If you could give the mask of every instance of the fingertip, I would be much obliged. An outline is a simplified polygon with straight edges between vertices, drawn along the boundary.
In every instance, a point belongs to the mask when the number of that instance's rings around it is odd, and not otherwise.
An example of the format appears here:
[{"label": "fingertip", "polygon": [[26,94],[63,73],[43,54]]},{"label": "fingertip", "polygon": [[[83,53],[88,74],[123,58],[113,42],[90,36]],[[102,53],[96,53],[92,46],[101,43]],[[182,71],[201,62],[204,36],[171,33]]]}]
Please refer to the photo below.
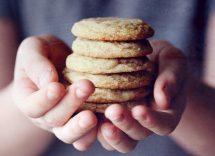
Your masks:
[{"label": "fingertip", "polygon": [[114,104],[110,106],[105,110],[105,117],[109,119],[110,120],[114,121],[118,121],[123,120],[124,116],[124,108],[118,104]]},{"label": "fingertip", "polygon": [[83,91],[88,92],[93,92],[95,88],[94,84],[90,81],[85,79],[81,79],[83,80],[78,80],[74,82],[74,85],[78,87],[83,89]]},{"label": "fingertip", "polygon": [[146,106],[138,105],[139,106],[135,106],[131,111],[131,115],[132,113],[133,118],[137,120],[138,119],[146,119],[147,113],[148,115],[148,110]]},{"label": "fingertip", "polygon": [[90,95],[94,92],[95,88],[95,87],[91,81],[87,80],[83,80],[85,79],[81,80],[75,81],[71,87],[75,87],[76,89],[76,93],[77,97],[81,98],[86,97]]},{"label": "fingertip", "polygon": [[156,127],[154,116],[156,114],[153,114],[152,110],[150,108],[144,107],[138,106],[140,107],[135,107],[137,108],[133,109],[133,113],[132,114],[135,119],[144,127],[150,130],[151,130],[155,127]]},{"label": "fingertip", "polygon": [[96,126],[98,122],[98,120],[94,113],[88,110],[84,110],[86,111],[83,111],[78,114],[79,116],[79,126],[83,128],[89,127],[93,127],[92,128]]}]

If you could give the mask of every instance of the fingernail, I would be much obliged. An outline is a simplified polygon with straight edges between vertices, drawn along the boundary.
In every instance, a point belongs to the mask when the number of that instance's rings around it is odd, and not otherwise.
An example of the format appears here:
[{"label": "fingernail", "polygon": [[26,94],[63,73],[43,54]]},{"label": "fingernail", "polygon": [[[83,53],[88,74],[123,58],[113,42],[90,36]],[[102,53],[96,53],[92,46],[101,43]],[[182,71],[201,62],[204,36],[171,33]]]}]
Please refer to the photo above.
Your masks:
[{"label": "fingernail", "polygon": [[77,88],[76,91],[76,96],[79,98],[83,98],[87,96],[88,94],[79,88]]}]

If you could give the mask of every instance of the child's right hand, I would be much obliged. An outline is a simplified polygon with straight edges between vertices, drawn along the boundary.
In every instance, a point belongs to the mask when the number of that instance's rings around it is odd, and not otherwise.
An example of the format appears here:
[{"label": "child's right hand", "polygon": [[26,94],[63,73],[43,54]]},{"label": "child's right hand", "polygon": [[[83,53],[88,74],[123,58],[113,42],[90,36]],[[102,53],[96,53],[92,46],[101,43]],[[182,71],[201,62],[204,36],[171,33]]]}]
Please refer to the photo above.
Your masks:
[{"label": "child's right hand", "polygon": [[23,41],[19,47],[17,55],[14,79],[14,88],[13,92],[14,102],[23,113],[38,126],[49,131],[54,133],[59,139],[66,143],[72,144],[79,150],[85,150],[89,148],[96,139],[96,133],[97,117],[90,111],[82,111],[75,115],[74,114],[77,110],[94,90],[94,87],[92,83],[86,80],[77,81],[66,90],[64,86],[59,81],[58,70],[62,72],[66,57],[70,53],[70,49],[60,40],[52,36],[42,36],[38,37],[31,37]]}]

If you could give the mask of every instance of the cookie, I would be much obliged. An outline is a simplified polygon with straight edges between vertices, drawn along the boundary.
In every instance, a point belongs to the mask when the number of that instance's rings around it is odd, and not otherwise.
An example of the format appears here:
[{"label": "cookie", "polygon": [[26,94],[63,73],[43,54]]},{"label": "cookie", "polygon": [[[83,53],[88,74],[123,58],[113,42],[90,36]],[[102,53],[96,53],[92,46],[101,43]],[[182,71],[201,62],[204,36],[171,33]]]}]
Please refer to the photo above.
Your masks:
[{"label": "cookie", "polygon": [[148,101],[145,99],[140,100],[142,101],[132,101],[120,103],[90,103],[88,102],[84,103],[80,109],[81,110],[90,110],[94,112],[100,113],[104,113],[106,108],[111,105],[116,104],[117,104],[121,105],[125,107],[129,110],[130,110],[134,107],[138,105],[148,105]]},{"label": "cookie", "polygon": [[99,74],[116,73],[131,72],[144,70],[151,71],[153,70],[153,63],[146,57],[132,58],[122,59],[124,58],[114,59],[105,59],[88,57],[75,54],[72,54],[68,56],[66,62],[66,67],[69,69],[76,71],[89,73],[94,74]]},{"label": "cookie", "polygon": [[73,40],[72,48],[73,52],[78,54],[81,55],[90,57],[101,58],[124,58],[135,57],[144,56],[151,53],[152,52],[152,48],[147,40],[138,41],[134,42],[113,42],[99,41],[77,38],[74,42]]},{"label": "cookie", "polygon": [[121,102],[125,102],[134,100],[138,100],[142,99],[150,93],[150,91],[149,87],[143,87],[141,88],[125,90],[115,90],[109,89],[97,88],[96,87],[94,92],[87,100],[87,102],[98,103],[104,103]]},{"label": "cookie", "polygon": [[154,32],[154,31],[148,24],[143,21],[139,19],[118,18],[114,17],[107,17],[105,18],[92,18],[84,19],[74,24],[72,28],[72,33],[76,36],[83,38],[95,40],[110,41],[120,41],[137,40],[141,40],[153,36]]},{"label": "cookie", "polygon": [[153,80],[153,74],[145,71],[134,72],[130,73],[111,74],[102,75],[100,74],[95,75],[95,74],[84,73],[72,71],[67,69],[68,70],[64,70],[64,76],[67,81],[71,83],[72,83],[77,80],[83,79],[87,79],[91,81],[95,86],[96,87],[100,88],[115,89],[130,89],[137,88],[149,85]]}]

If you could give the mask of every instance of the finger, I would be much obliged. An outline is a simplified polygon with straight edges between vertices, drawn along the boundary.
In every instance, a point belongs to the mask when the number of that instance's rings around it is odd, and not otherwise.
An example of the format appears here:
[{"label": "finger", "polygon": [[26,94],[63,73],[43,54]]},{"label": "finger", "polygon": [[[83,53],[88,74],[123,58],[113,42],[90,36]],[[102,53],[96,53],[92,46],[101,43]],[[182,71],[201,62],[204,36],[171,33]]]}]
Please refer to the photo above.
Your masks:
[{"label": "finger", "polygon": [[77,150],[81,151],[85,151],[90,148],[93,144],[94,142],[95,144],[97,133],[97,128],[93,128],[91,131],[84,136],[73,143],[73,145]]},{"label": "finger", "polygon": [[[181,51],[175,47],[170,43],[166,41],[160,40],[154,40],[150,41],[150,43],[153,49],[153,53],[152,53],[146,56],[151,60],[154,62],[159,62],[164,56],[164,59],[168,59],[169,61],[173,60],[177,61],[181,61],[184,62],[186,58],[185,57]],[[169,63],[167,62],[163,62],[162,60],[162,63]]]},{"label": "finger", "polygon": [[51,54],[47,54],[49,55],[48,57],[55,66],[58,72],[59,76],[62,76],[62,71],[65,67],[66,58],[70,53],[71,55],[71,50],[63,41],[56,37],[51,35],[42,35],[38,37],[45,41],[46,41],[49,46],[49,47]]},{"label": "finger", "polygon": [[97,136],[99,142],[101,143],[102,147],[109,151],[113,151],[115,149],[107,142],[102,134],[101,130],[101,126],[99,126]]},{"label": "finger", "polygon": [[49,82],[57,81],[58,79],[58,75],[56,70],[55,67],[52,62],[54,62],[58,70],[58,65],[63,66],[66,58],[66,54],[68,54],[69,48],[60,40],[56,38],[47,36],[39,36],[37,37],[30,37],[26,39],[22,42],[20,46],[17,54],[17,58],[15,74],[15,80],[16,80],[22,77],[28,77],[40,88],[44,86]]},{"label": "finger", "polygon": [[177,94],[186,78],[187,72],[187,66],[186,68],[187,62],[185,56],[183,55],[181,51],[176,48],[169,43],[164,41],[152,41],[151,43],[153,47],[154,51],[154,52],[150,57],[151,59],[159,64],[159,75],[156,81],[155,82],[154,90],[154,94],[156,106],[160,109],[165,109],[169,108],[170,105],[172,100]]},{"label": "finger", "polygon": [[17,56],[17,60],[15,74],[15,81],[19,82],[18,80],[21,78],[25,77],[29,77],[38,88],[41,88],[46,85],[50,82],[58,81],[58,77],[57,72],[54,66],[48,59],[49,47],[46,42],[37,37],[31,37],[26,39],[21,43],[21,44],[18,50]]},{"label": "finger", "polygon": [[135,140],[141,140],[145,138],[150,135],[151,132],[142,126],[132,117],[130,112],[126,109],[119,105],[115,104],[108,107],[105,112],[105,116],[111,121],[112,121],[113,124],[120,129],[130,137]]},{"label": "finger", "polygon": [[102,134],[107,142],[114,148],[118,151],[122,153],[127,153],[134,149],[137,143],[138,142],[130,138],[126,135],[120,130],[112,124],[110,123],[104,123],[101,128],[101,130]]},{"label": "finger", "polygon": [[61,127],[57,127],[53,128],[53,132],[56,136],[58,138],[64,142],[64,143],[71,144],[73,143],[88,133],[95,127],[97,123],[97,119],[95,115],[90,111],[86,110],[79,113],[68,121],[65,125]]},{"label": "finger", "polygon": [[20,88],[20,90],[21,92],[16,91],[15,95],[19,95],[19,100],[17,97],[16,100],[17,105],[20,109],[20,110],[24,112],[28,117],[35,118],[41,117],[43,115],[57,104],[57,103],[64,95],[66,91],[63,85],[59,83],[55,82],[48,84],[48,86],[40,90],[37,90],[37,89],[33,84],[32,85],[30,80],[26,80],[22,81],[18,84],[16,84],[16,88]]},{"label": "finger", "polygon": [[157,78],[154,85],[154,97],[155,103],[154,107],[158,109],[162,109],[164,110],[170,108],[171,102],[176,95],[176,93],[177,93],[181,84],[177,79],[178,76],[174,73],[171,71],[167,70],[161,73],[160,74]]},{"label": "finger", "polygon": [[132,110],[132,115],[142,126],[159,135],[165,135],[169,134],[175,129],[178,122],[177,120],[178,120],[175,116],[175,112],[171,111],[163,112],[158,112],[145,106],[139,105],[140,106],[135,106]]},{"label": "finger", "polygon": [[67,93],[62,100],[58,102],[58,105],[57,105],[51,110],[44,115],[43,118],[48,124],[54,127],[64,125],[71,117],[83,104],[86,99],[94,92],[94,87],[92,83],[90,81],[86,80],[81,80],[74,82],[68,89]]}]

